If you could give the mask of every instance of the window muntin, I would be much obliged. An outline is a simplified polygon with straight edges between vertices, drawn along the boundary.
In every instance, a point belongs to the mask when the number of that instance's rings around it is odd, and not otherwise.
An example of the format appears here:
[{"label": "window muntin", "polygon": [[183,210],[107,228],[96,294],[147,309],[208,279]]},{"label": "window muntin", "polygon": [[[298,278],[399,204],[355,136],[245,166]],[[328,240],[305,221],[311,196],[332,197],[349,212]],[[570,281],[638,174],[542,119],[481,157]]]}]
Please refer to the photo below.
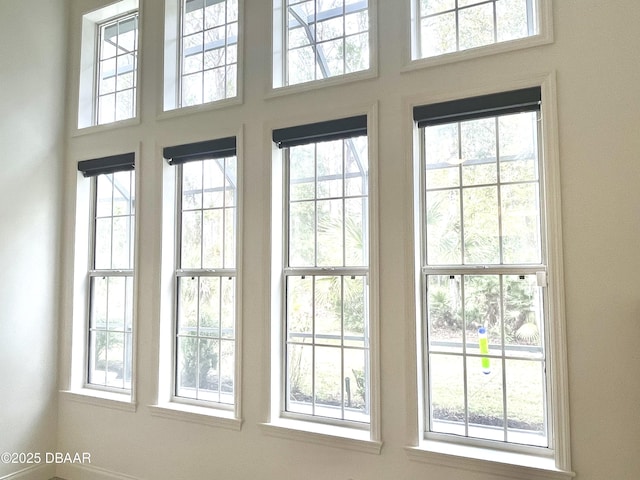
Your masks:
[{"label": "window muntin", "polygon": [[537,35],[540,31],[538,15],[539,0],[416,0],[418,38],[415,46],[420,52],[413,52],[416,58],[427,58],[455,52]]},{"label": "window muntin", "polygon": [[90,303],[88,345],[88,366],[87,381],[89,385],[125,390],[131,390],[132,366],[133,297],[134,240],[135,220],[135,175],[133,171],[122,171],[114,173],[102,174],[93,177],[93,192],[92,263],[89,271],[90,285]]},{"label": "window muntin", "polygon": [[283,70],[284,85],[293,85],[370,69],[370,50],[369,5],[368,0],[283,0],[283,41],[285,56],[281,66]]},{"label": "window muntin", "polygon": [[175,372],[175,396],[179,398],[214,402],[224,406],[234,406],[235,397],[236,304],[237,178],[237,157],[231,157],[192,161],[178,165],[179,206],[178,233],[177,304]]},{"label": "window muntin", "polygon": [[97,77],[96,94],[96,124],[100,125],[136,117],[137,65],[138,39],[138,13],[136,12],[98,25],[98,60],[96,70]]},{"label": "window muntin", "polygon": [[451,434],[470,438],[541,447],[551,447],[548,419],[547,363],[545,326],[547,322],[546,273],[540,170],[538,111],[531,111],[428,125],[421,129],[422,155],[422,218],[424,235],[422,268],[424,285],[426,422],[426,434]]},{"label": "window muntin", "polygon": [[179,69],[180,85],[179,100],[182,107],[207,103],[237,96],[238,70],[238,0],[181,0],[181,12],[180,55],[181,63]]},{"label": "window muntin", "polygon": [[285,220],[286,224],[285,261],[285,312],[284,316],[285,348],[284,414],[312,416],[320,419],[368,424],[370,420],[369,392],[370,388],[368,285],[368,169],[367,136],[292,146],[284,150],[286,178]]}]

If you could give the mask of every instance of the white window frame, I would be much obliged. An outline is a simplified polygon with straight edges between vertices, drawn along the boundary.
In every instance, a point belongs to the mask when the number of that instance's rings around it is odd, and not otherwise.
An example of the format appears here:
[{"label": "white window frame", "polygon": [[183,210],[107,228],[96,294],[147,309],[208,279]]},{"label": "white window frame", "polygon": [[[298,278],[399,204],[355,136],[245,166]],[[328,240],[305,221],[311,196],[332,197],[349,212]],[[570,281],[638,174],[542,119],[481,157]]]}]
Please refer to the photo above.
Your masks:
[{"label": "white window frame", "polygon": [[[115,3],[87,13],[82,16],[82,24],[80,54],[80,73],[78,82],[78,117],[76,134],[85,133],[90,133],[96,129],[109,129],[132,125],[139,122],[140,88],[140,76],[141,26],[142,10],[139,6],[139,0],[120,0]],[[134,117],[102,124],[98,124],[97,113],[98,85],[100,54],[98,47],[101,25],[137,12],[138,16],[138,44],[136,66],[136,85],[134,89]]]},{"label": "white window frame", "polygon": [[410,107],[450,100],[537,86],[541,87],[542,98],[541,107],[542,122],[539,154],[541,158],[540,185],[542,200],[542,220],[547,233],[541,248],[546,249],[548,274],[547,301],[547,379],[549,391],[548,427],[553,438],[552,448],[536,448],[499,444],[488,441],[426,434],[425,429],[429,407],[424,384],[425,374],[423,357],[426,353],[423,344],[424,336],[423,289],[421,261],[422,256],[421,223],[421,181],[422,169],[420,149],[420,129],[413,123],[413,142],[414,240],[412,248],[415,260],[414,283],[415,319],[411,331],[415,332],[415,350],[417,363],[411,369],[416,375],[417,394],[414,401],[408,403],[408,407],[415,412],[416,428],[405,450],[410,459],[421,462],[502,475],[512,478],[532,480],[545,479],[568,479],[573,477],[570,458],[569,413],[563,275],[559,172],[559,157],[557,135],[557,118],[555,104],[555,74],[550,74],[524,81],[506,82],[501,87],[488,90],[459,93],[455,98],[443,97],[409,101]]},{"label": "white window frame", "polygon": [[[180,218],[178,201],[181,189],[179,182],[178,165],[171,165],[163,160],[162,245],[160,325],[157,334],[158,348],[157,352],[158,382],[157,398],[149,407],[151,414],[163,418],[206,425],[213,427],[236,431],[240,431],[243,423],[242,414],[242,295],[243,176],[243,127],[238,130],[221,132],[219,138],[236,137],[236,172],[237,176],[236,193],[235,300],[235,357],[234,380],[234,404],[231,405],[176,396],[176,365],[177,285],[177,275],[180,240],[178,223]],[[188,143],[197,143],[203,139],[187,138]],[[163,157],[163,148],[159,147],[157,153],[159,158]],[[203,141],[210,141],[209,137]]]},{"label": "white window frame", "polygon": [[333,85],[375,77],[377,73],[377,0],[368,0],[368,7],[369,27],[368,31],[369,49],[369,68],[357,71],[293,84],[287,83],[287,59],[288,55],[286,23],[287,14],[285,6],[288,0],[273,0],[272,72],[271,95],[275,96],[303,91]]},{"label": "white window frame", "polygon": [[[367,127],[369,174],[368,186],[369,258],[368,269],[369,289],[368,304],[369,314],[370,419],[369,424],[356,424],[352,422],[308,415],[286,412],[286,342],[285,338],[286,318],[286,266],[285,262],[286,216],[286,154],[268,136],[268,143],[272,149],[271,218],[270,230],[271,234],[270,254],[271,261],[270,334],[267,347],[270,354],[270,363],[266,365],[264,374],[269,377],[268,394],[270,401],[265,422],[260,425],[266,435],[289,439],[293,438],[314,443],[379,455],[382,447],[380,435],[380,413],[378,284],[377,162],[376,124],[377,110],[376,106],[367,112],[349,112],[345,117],[367,113]],[[295,123],[299,125],[328,120],[316,118]]]},{"label": "white window frame", "polygon": [[164,79],[161,103],[162,105],[160,117],[179,115],[194,111],[224,108],[233,105],[241,104],[243,100],[243,80],[244,70],[243,66],[244,54],[244,0],[238,0],[237,39],[236,78],[236,94],[222,99],[187,106],[183,106],[181,101],[182,77],[182,14],[184,0],[164,0],[164,64],[163,69]]},{"label": "white window frame", "polygon": [[534,16],[537,20],[538,32],[532,35],[517,39],[492,43],[464,50],[459,50],[439,55],[428,57],[422,57],[420,52],[421,36],[419,5],[421,0],[408,0],[410,4],[409,8],[410,36],[407,40],[410,47],[403,71],[408,71],[433,66],[446,64],[491,55],[553,43],[553,24],[552,15],[553,9],[552,0],[536,0],[536,10]]},{"label": "white window frame", "polygon": [[[85,387],[109,392],[130,394],[131,388],[122,388],[109,386],[104,384],[91,381],[91,366],[94,361],[91,343],[95,331],[110,332],[106,329],[92,328],[93,318],[93,308],[92,304],[93,294],[93,282],[97,279],[125,278],[130,280],[132,284],[132,298],[127,299],[131,309],[130,313],[132,321],[130,336],[131,362],[129,366],[129,382],[132,386],[133,376],[133,347],[134,333],[133,329],[134,307],[133,289],[134,281],[134,268],[135,258],[134,253],[136,241],[135,235],[135,212],[127,216],[134,222],[134,227],[129,239],[131,243],[129,249],[133,258],[130,259],[131,268],[124,269],[112,268],[104,268],[100,269],[95,267],[97,238],[97,222],[98,182],[100,175],[91,178],[91,199],[90,216],[91,220],[90,249],[90,256],[91,260],[88,272],[89,282],[87,305],[88,305],[86,364],[87,373]],[[135,189],[136,176],[135,170],[131,170],[131,186]],[[120,332],[124,335],[125,353],[125,359],[122,364],[126,363],[127,330]],[[113,219],[114,215],[104,217]],[[113,229],[110,237],[113,241]],[[109,308],[109,302],[107,302],[107,311]]]},{"label": "white window frame", "polygon": [[[69,247],[69,253],[73,259],[72,275],[73,281],[70,302],[72,309],[72,315],[68,325],[69,336],[63,340],[69,352],[68,374],[62,378],[61,393],[72,401],[130,412],[135,412],[137,408],[137,387],[136,383],[137,371],[137,339],[138,265],[139,264],[138,243],[135,239],[139,237],[140,221],[135,221],[133,253],[133,301],[131,386],[130,390],[104,388],[88,384],[88,337],[90,306],[90,272],[92,264],[93,218],[93,205],[95,196],[94,179],[75,171],[76,189],[74,201],[75,215],[75,225],[73,241]],[[139,159],[140,144],[133,144],[129,150]],[[140,175],[135,174],[135,191],[140,192]],[[104,157],[113,156],[114,151],[99,151]]]}]

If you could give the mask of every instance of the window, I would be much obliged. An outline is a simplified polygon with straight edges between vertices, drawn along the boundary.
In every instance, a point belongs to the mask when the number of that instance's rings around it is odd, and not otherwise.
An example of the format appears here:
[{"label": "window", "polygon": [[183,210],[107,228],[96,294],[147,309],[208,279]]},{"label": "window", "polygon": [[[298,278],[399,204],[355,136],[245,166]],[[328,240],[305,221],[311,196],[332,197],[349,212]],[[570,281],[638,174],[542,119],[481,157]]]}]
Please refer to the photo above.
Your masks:
[{"label": "window", "polygon": [[133,305],[135,198],[134,153],[79,162],[78,169],[86,176],[92,179],[92,193],[91,264],[88,272],[89,282],[89,309],[86,383],[90,386],[130,392],[132,383]]},{"label": "window", "polygon": [[[167,0],[166,4],[165,63],[165,110],[220,101],[238,96],[238,72],[239,0]],[[180,61],[175,62],[176,56]]]},{"label": "window", "polygon": [[275,130],[272,138],[283,151],[284,181],[284,256],[281,273],[283,285],[282,326],[282,366],[284,374],[281,416],[367,428],[370,421],[370,383],[371,379],[369,272],[369,181],[367,128],[367,116],[360,116],[340,120]]},{"label": "window", "polygon": [[368,70],[370,66],[370,20],[368,0],[274,0],[274,86],[278,87],[298,84]]},{"label": "window", "polygon": [[87,14],[83,16],[81,55],[81,69],[79,91],[79,115],[78,127],[83,128],[96,125],[103,125],[133,118],[137,116],[138,50],[138,1],[122,0],[111,5]]},{"label": "window", "polygon": [[548,241],[545,223],[544,159],[541,154],[540,87],[414,108],[414,115],[420,131],[420,253],[424,366],[425,436],[432,439],[452,438],[499,442],[503,444],[554,449],[551,418],[554,410],[549,388],[554,369],[549,353],[551,314],[548,280],[551,276],[548,260],[552,243]]},{"label": "window", "polygon": [[175,332],[175,377],[174,400],[212,402],[223,408],[232,408],[235,402],[236,372],[237,248],[237,172],[236,137],[230,137],[211,141],[165,148],[164,155],[177,169],[178,194],[176,291],[177,302]]},{"label": "window", "polygon": [[547,18],[549,6],[546,0],[414,0],[414,30],[416,34],[413,51],[413,59],[428,58],[503,42],[537,36],[546,36],[549,29]]},{"label": "window", "polygon": [[97,97],[96,106],[97,124],[103,124],[135,117],[135,93],[137,81],[137,47],[138,41],[137,28],[138,16],[137,12],[100,25],[99,43],[98,47],[99,55],[99,72],[97,84]]}]

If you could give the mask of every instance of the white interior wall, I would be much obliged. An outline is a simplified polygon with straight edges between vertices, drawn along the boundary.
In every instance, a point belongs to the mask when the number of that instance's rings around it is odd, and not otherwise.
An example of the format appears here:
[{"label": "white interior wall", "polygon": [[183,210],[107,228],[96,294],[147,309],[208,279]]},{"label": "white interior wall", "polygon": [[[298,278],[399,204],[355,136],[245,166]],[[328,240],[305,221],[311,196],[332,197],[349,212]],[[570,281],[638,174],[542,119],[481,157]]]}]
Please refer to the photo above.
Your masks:
[{"label": "white interior wall", "polygon": [[[57,418],[57,366],[59,259],[64,128],[66,57],[66,1],[28,2],[16,0],[0,0],[0,147],[2,151],[2,169],[0,173],[0,338],[0,452],[42,452],[55,451]],[[33,468],[30,464],[0,463],[0,478],[27,469],[21,478],[52,477],[56,466]]]},{"label": "white interior wall", "polygon": [[[377,480],[393,478],[487,480],[493,476],[410,461],[403,449],[411,440],[411,427],[407,425],[406,392],[411,391],[413,379],[405,372],[410,307],[405,291],[412,274],[408,269],[411,252],[405,237],[412,221],[406,206],[412,201],[407,168],[409,156],[405,100],[416,96],[435,97],[556,71],[560,153],[573,469],[581,480],[621,479],[636,480],[640,474],[640,410],[640,377],[635,369],[640,359],[640,290],[636,274],[640,269],[640,189],[636,186],[640,175],[640,62],[638,55],[640,4],[629,0],[612,5],[596,0],[554,0],[555,42],[550,45],[426,69],[402,72],[408,15],[397,7],[408,2],[379,0],[379,75],[374,79],[292,95],[270,97],[270,0],[246,0],[244,101],[242,105],[161,119],[163,11],[160,0],[143,1],[141,57],[141,124],[87,135],[71,135],[78,115],[71,107],[68,113],[66,191],[76,189],[75,160],[141,147],[137,170],[143,181],[139,192],[140,252],[138,315],[138,407],[135,413],[80,403],[60,397],[58,450],[93,454],[90,468],[60,466],[58,475],[73,480],[108,478],[103,469],[142,479],[272,479],[283,478]],[[268,319],[267,310],[269,264],[262,239],[268,235],[269,125],[288,119],[302,119],[310,112],[329,116],[343,107],[372,106],[376,101],[379,107],[380,301],[383,450],[377,456],[266,436],[257,425],[266,420],[268,378],[264,378]],[[153,417],[146,407],[155,401],[160,289],[162,174],[161,146],[217,136],[244,125],[244,267],[243,424],[241,432]],[[70,23],[70,104],[73,108],[79,56],[80,18],[83,12],[108,2],[97,0],[72,0]],[[66,249],[63,320],[69,322],[72,251]],[[66,336],[61,351],[63,387],[69,364]],[[64,228],[66,239],[73,237],[72,215],[68,215]],[[67,198],[67,212],[73,212],[73,198]]]}]

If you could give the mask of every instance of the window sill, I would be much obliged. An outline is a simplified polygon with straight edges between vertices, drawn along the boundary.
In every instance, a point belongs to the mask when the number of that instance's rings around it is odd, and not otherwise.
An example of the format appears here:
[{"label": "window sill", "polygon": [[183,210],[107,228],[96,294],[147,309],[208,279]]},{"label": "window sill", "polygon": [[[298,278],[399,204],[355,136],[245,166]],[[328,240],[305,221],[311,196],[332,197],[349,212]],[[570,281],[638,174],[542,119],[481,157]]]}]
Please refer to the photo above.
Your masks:
[{"label": "window sill", "polygon": [[229,411],[193,405],[174,403],[167,403],[159,405],[149,405],[148,408],[153,416],[194,423],[233,430],[240,431],[242,424],[242,420],[234,417],[233,411]]},{"label": "window sill", "polygon": [[267,100],[291,94],[295,94],[313,91],[323,88],[351,83],[363,80],[372,79],[378,77],[377,69],[373,67],[369,69],[322,79],[315,80],[291,85],[285,85],[272,87],[266,97]]},{"label": "window sill", "polygon": [[97,125],[89,125],[85,127],[76,127],[71,136],[73,137],[77,137],[115,130],[128,127],[135,126],[140,124],[140,117],[136,115],[136,117],[128,119],[116,121],[109,123]]},{"label": "window sill", "polygon": [[236,95],[236,96],[200,104],[181,107],[172,107],[162,110],[157,116],[157,120],[161,121],[194,114],[199,113],[223,109],[241,105],[243,105],[243,100],[240,94]]},{"label": "window sill", "polygon": [[491,44],[474,48],[422,58],[412,59],[410,63],[402,68],[401,72],[408,72],[420,69],[460,62],[477,58],[539,46],[552,43],[554,39],[550,36],[546,36],[541,34],[534,36]]},{"label": "window sill", "polygon": [[97,406],[115,409],[130,412],[135,412],[137,408],[136,403],[132,401],[130,394],[124,394],[86,388],[75,390],[63,390],[59,392],[63,397],[76,402]]},{"label": "window sill", "polygon": [[371,440],[369,431],[303,421],[279,418],[276,422],[259,424],[265,434],[275,437],[311,443],[348,450],[379,455],[383,444],[381,441]]},{"label": "window sill", "polygon": [[415,461],[453,468],[502,476],[516,480],[568,480],[574,477],[575,473],[556,468],[553,458],[513,452],[497,451],[492,449],[428,440],[422,442],[416,447],[405,447],[405,451],[410,459]]}]

